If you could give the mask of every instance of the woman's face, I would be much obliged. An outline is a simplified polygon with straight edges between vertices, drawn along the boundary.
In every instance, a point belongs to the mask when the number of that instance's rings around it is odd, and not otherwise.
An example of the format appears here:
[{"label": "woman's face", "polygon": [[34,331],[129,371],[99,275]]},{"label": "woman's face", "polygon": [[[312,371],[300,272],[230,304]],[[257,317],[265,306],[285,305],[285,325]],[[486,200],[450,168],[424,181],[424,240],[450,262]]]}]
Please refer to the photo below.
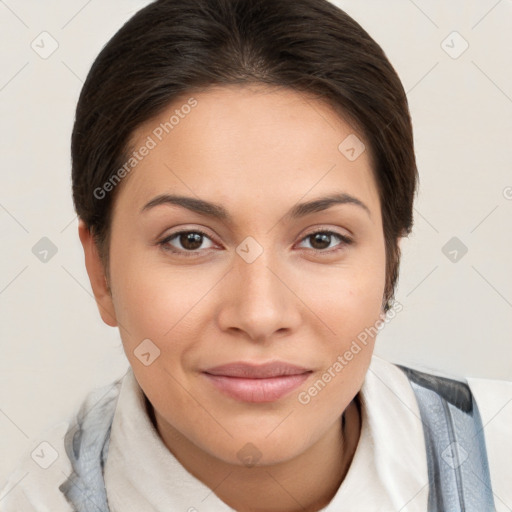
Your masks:
[{"label": "woman's face", "polygon": [[[234,86],[214,88],[186,97],[134,132],[133,142],[137,163],[122,180],[113,213],[110,252],[110,285],[113,295],[102,303],[102,315],[107,324],[119,325],[124,348],[137,380],[153,406],[160,432],[175,433],[223,462],[241,465],[250,457],[262,464],[284,461],[304,452],[332,428],[361,386],[371,358],[374,340],[369,336],[363,344],[357,336],[379,323],[385,282],[385,251],[380,204],[367,150],[362,152],[353,130],[324,103],[290,90]],[[236,377],[210,378],[204,370],[234,362],[260,364],[278,360],[305,368],[309,373],[285,380],[297,386],[280,395],[264,389],[254,390],[250,381],[238,397],[218,388],[221,381],[232,385]],[[150,203],[165,194],[190,198],[189,207],[164,200]],[[338,196],[342,202],[321,202],[312,207],[300,206],[328,196]]]}]

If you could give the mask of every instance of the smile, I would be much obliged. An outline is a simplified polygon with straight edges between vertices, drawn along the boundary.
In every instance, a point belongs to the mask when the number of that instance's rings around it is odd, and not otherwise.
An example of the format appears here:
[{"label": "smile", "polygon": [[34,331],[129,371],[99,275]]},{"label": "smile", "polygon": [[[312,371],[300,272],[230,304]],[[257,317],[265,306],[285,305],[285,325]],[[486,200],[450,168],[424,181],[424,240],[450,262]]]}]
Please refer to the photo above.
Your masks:
[{"label": "smile", "polygon": [[312,372],[291,375],[283,375],[275,377],[265,378],[246,378],[221,375],[215,375],[203,373],[210,383],[223,393],[235,399],[246,402],[261,403],[275,401],[283,397],[301,385],[304,381],[308,379]]}]

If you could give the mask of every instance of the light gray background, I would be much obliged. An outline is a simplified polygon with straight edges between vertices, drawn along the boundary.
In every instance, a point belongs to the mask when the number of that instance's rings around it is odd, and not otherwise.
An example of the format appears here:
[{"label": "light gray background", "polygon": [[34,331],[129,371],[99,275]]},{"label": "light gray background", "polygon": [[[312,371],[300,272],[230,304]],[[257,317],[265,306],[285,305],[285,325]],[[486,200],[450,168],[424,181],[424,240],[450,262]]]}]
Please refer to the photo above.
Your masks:
[{"label": "light gray background", "polygon": [[[414,124],[416,151],[421,181],[413,236],[404,241],[401,274],[396,298],[405,308],[381,331],[375,353],[390,360],[443,373],[512,380],[512,352],[510,338],[512,323],[511,221],[512,213],[512,61],[512,0],[421,0],[341,0],[334,2],[356,19],[381,45],[398,72],[407,91]],[[71,197],[69,144],[77,97],[91,64],[104,44],[134,12],[149,2],[140,0],[55,0],[49,1],[0,0],[0,25],[2,35],[0,77],[1,160],[0,223],[2,245],[0,265],[0,481],[8,473],[21,453],[36,447],[43,439],[40,434],[75,411],[90,388],[108,383],[124,373],[128,365],[117,330],[102,324],[88,282]],[[44,264],[31,250],[42,237],[48,237],[59,251]],[[455,236],[469,251],[453,263],[441,250]],[[30,47],[49,50],[51,41],[42,32],[47,31],[60,45],[46,60]],[[465,43],[451,32],[456,31],[470,44],[466,51],[455,58]]]}]

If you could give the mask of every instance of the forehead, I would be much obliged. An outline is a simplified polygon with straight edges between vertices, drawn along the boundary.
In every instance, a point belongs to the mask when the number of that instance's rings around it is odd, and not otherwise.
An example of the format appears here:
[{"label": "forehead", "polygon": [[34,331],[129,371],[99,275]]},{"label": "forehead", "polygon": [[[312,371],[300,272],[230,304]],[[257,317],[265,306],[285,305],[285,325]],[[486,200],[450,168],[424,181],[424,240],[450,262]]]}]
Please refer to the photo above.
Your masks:
[{"label": "forehead", "polygon": [[[138,127],[131,137],[131,150],[137,151],[145,146],[150,148],[124,180],[122,196],[139,206],[156,195],[167,192],[180,192],[203,198],[215,198],[217,202],[225,200],[232,203],[257,200],[267,208],[269,203],[276,205],[284,199],[294,202],[305,196],[314,196],[335,190],[365,196],[365,203],[375,201],[378,195],[373,177],[369,147],[363,143],[363,136],[325,102],[295,90],[253,85],[212,87],[202,91],[185,95],[171,103],[157,116]],[[357,158],[348,158],[344,151],[354,146]]]}]

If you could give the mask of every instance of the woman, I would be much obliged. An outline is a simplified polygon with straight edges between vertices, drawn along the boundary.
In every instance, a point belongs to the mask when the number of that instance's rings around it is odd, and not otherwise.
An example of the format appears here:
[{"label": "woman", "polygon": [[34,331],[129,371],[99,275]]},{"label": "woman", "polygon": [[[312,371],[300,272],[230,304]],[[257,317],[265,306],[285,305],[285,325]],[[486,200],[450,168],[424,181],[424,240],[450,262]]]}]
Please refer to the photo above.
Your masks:
[{"label": "woman", "polygon": [[512,505],[512,496],[503,483],[511,417],[510,411],[495,417],[492,433],[483,429],[490,417],[479,413],[489,398],[511,395],[510,382],[460,382],[401,367],[373,356],[376,334],[402,308],[393,298],[399,269],[400,239],[410,233],[417,176],[411,122],[404,88],[383,51],[353,19],[325,0],[158,0],[135,14],[108,43],[94,62],[79,99],[72,139],[73,195],[88,274],[102,320],[119,330],[130,367],[123,378],[89,396],[74,424],[58,430],[39,456],[44,459],[51,448],[61,456],[42,471],[33,471],[34,455],[5,486],[0,510],[144,511],[149,510],[257,511],[490,510]]}]

